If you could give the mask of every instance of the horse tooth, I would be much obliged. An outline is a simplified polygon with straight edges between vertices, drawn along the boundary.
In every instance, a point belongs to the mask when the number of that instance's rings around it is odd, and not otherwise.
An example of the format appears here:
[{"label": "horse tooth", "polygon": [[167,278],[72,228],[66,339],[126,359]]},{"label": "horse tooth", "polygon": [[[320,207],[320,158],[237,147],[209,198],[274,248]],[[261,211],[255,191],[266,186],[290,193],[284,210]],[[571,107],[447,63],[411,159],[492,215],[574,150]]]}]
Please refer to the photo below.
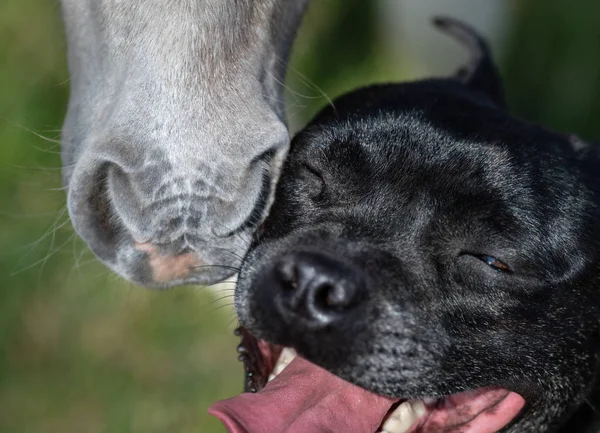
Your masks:
[{"label": "horse tooth", "polygon": [[390,433],[404,433],[408,432],[418,419],[424,415],[426,411],[425,403],[420,400],[409,400],[398,406],[390,415],[383,425],[383,431]]},{"label": "horse tooth", "polygon": [[297,352],[293,349],[287,347],[282,350],[280,355],[274,367],[272,372],[269,376],[268,381],[269,382],[279,375],[292,360],[297,356]]}]

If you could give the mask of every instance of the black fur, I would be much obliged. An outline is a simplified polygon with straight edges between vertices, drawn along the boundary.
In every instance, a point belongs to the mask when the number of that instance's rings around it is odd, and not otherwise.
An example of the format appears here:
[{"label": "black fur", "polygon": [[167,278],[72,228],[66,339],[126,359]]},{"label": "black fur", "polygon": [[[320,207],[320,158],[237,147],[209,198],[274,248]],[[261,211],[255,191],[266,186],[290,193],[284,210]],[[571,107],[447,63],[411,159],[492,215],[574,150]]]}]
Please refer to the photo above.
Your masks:
[{"label": "black fur", "polygon": [[[472,50],[475,60],[453,78],[366,87],[339,98],[294,139],[271,213],[245,260],[236,291],[236,306],[241,322],[260,338],[296,348],[303,356],[347,380],[380,394],[408,398],[442,396],[493,384],[519,393],[528,401],[524,411],[505,431],[513,433],[568,432],[600,432],[596,380],[599,369],[600,181],[599,151],[596,147],[512,117],[505,107],[501,84],[484,42],[469,28],[453,20],[438,20],[437,24],[465,42]],[[365,285],[358,304],[332,312],[333,319],[320,326],[282,309],[273,279],[282,260],[292,260],[298,253],[322,255],[353,269]],[[488,255],[509,266],[509,271],[492,267]]]}]

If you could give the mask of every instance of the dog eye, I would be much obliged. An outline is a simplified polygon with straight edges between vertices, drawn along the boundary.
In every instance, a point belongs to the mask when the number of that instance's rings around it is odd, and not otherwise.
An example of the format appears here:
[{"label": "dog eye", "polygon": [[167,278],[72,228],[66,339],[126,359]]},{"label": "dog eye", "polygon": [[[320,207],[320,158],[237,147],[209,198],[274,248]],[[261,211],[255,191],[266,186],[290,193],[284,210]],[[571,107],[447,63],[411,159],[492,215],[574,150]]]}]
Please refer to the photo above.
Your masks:
[{"label": "dog eye", "polygon": [[309,195],[314,198],[315,198],[322,194],[325,186],[325,183],[323,177],[320,172],[315,169],[307,164],[303,164],[301,170],[300,177],[308,188]]},{"label": "dog eye", "polygon": [[494,257],[486,255],[481,255],[483,256],[479,256],[479,258],[492,268],[498,271],[502,271],[505,272],[510,271],[510,269],[508,265]]}]

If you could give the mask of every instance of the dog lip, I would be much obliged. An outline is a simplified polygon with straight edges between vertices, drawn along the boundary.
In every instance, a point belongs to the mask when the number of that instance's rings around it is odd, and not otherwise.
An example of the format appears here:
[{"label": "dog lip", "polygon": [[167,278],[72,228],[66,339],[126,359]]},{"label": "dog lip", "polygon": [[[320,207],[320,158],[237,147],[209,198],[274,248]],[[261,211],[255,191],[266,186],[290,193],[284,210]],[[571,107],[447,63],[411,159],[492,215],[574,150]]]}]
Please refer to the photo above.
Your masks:
[{"label": "dog lip", "polygon": [[[462,431],[483,431],[491,433],[499,431],[515,419],[520,413],[525,404],[525,400],[518,394],[509,390],[497,387],[485,387],[437,398],[426,398],[421,400],[425,407],[425,412],[407,432],[412,433],[416,431],[426,433],[433,433],[447,428],[458,429]],[[241,341],[238,347],[239,359],[244,363],[245,378],[244,391],[254,393],[261,391],[269,381],[269,377],[273,371],[283,347],[270,344],[253,336],[245,327],[240,326],[234,331],[235,335],[240,337]],[[388,412],[381,421],[383,426],[397,407],[409,399],[401,398],[391,405]]]},{"label": "dog lip", "polygon": [[241,341],[237,347],[238,359],[243,362],[245,379],[244,384],[244,391],[254,393],[259,391],[267,384],[269,375],[272,371],[283,347],[270,344],[253,336],[245,327],[241,326],[235,329],[234,334],[239,337]]}]

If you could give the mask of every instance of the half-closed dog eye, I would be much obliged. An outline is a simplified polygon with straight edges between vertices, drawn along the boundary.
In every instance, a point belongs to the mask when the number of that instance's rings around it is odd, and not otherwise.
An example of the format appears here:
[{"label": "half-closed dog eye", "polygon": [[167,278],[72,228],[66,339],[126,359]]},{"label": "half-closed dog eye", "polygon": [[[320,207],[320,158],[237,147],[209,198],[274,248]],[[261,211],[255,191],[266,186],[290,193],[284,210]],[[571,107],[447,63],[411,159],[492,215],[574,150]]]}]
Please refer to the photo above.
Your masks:
[{"label": "half-closed dog eye", "polygon": [[497,271],[508,272],[510,271],[510,267],[506,264],[498,259],[492,256],[486,255],[481,255],[477,257],[480,259],[489,266]]},{"label": "half-closed dog eye", "polygon": [[319,171],[312,167],[307,164],[303,164],[300,173],[300,177],[303,181],[308,189],[308,192],[311,197],[316,198],[320,196],[323,192],[325,187],[325,183],[324,179],[322,175]]}]

